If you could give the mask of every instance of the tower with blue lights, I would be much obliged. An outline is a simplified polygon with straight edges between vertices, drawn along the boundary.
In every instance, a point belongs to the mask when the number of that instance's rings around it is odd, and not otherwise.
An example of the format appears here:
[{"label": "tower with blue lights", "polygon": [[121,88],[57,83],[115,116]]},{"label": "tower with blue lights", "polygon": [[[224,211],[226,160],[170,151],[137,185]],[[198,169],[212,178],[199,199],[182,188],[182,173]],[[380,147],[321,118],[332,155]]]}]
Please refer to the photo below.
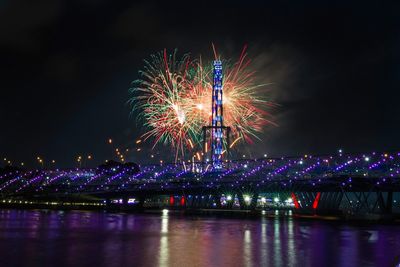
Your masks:
[{"label": "tower with blue lights", "polygon": [[213,63],[213,81],[212,104],[212,122],[211,145],[211,150],[213,166],[216,170],[222,168],[223,139],[224,138],[223,129],[223,85],[222,81],[223,77],[222,66],[222,62],[219,60],[215,60]]},{"label": "tower with blue lights", "polygon": [[[208,126],[203,126],[203,154],[206,159],[207,166],[212,168],[214,170],[219,170],[229,168],[229,163],[228,159],[230,154],[229,150],[230,146],[230,127],[224,125],[223,108],[223,69],[221,60],[215,60],[213,63],[213,78],[211,115],[211,124]],[[212,162],[208,162],[210,158]]]}]

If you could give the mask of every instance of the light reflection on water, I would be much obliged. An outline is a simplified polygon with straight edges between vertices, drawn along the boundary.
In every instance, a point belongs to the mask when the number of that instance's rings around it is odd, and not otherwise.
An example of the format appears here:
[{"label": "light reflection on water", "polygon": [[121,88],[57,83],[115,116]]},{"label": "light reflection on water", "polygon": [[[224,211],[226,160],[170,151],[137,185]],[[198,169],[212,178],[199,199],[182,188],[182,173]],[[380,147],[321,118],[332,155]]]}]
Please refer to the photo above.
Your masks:
[{"label": "light reflection on water", "polygon": [[248,229],[246,229],[244,233],[244,241],[243,239],[244,253],[243,258],[244,262],[244,266],[248,267],[252,267],[252,248],[251,231]]},{"label": "light reflection on water", "polygon": [[160,241],[159,256],[159,260],[158,265],[161,267],[168,266],[168,253],[169,255],[168,246],[168,223],[169,219],[168,216],[168,212],[163,212],[162,216],[161,217],[161,234]]},{"label": "light reflection on water", "polygon": [[151,215],[131,214],[113,214],[98,212],[71,211],[71,212],[35,210],[0,210],[0,266],[26,266],[35,267],[72,266],[76,267],[85,266],[103,267],[108,266],[250,266],[394,266],[396,257],[400,256],[400,231],[397,225],[379,225],[357,226],[320,221],[303,221],[290,218],[272,218],[242,219],[203,217],[189,217],[165,212]]}]

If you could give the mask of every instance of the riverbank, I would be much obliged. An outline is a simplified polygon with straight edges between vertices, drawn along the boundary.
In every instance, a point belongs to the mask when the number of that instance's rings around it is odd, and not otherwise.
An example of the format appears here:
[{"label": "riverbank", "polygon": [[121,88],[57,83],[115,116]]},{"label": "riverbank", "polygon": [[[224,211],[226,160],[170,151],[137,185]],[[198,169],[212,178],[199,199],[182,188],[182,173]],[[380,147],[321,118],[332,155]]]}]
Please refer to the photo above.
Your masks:
[{"label": "riverbank", "polygon": [[46,210],[62,210],[66,211],[77,210],[103,211],[113,213],[137,213],[148,214],[167,213],[172,215],[193,216],[212,216],[238,218],[291,218],[305,220],[341,221],[356,222],[387,223],[400,223],[400,215],[385,216],[374,214],[351,215],[335,214],[302,214],[290,209],[238,210],[240,209],[195,209],[174,207],[164,208],[147,208],[131,206],[106,205],[105,203],[93,202],[53,202],[49,201],[45,202],[21,201],[0,201],[0,209],[20,209],[35,210],[39,209]]}]

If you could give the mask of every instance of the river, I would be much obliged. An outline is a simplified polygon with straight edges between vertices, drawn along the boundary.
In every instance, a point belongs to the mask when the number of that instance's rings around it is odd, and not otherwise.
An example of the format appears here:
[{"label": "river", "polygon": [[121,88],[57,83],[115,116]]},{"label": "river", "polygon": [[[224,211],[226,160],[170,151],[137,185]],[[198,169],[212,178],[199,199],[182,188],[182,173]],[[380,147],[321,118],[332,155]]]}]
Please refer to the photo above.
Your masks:
[{"label": "river", "polygon": [[289,217],[268,218],[264,217],[250,219],[242,218],[231,218],[186,216],[164,212],[157,214],[123,214],[98,211],[11,210],[0,210],[0,267],[58,267],[69,266],[78,267],[85,266],[98,267],[161,266],[193,267],[198,266],[319,266],[393,266],[400,255],[400,227],[396,225],[385,225],[379,224],[359,225],[339,222],[315,220],[301,220]]}]

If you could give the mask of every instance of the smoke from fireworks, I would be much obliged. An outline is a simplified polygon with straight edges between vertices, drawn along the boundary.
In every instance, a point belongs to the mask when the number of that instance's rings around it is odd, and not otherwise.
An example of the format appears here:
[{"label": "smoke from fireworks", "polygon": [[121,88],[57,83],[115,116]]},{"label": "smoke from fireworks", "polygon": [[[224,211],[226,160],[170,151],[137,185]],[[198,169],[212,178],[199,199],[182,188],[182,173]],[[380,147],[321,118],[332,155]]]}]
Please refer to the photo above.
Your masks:
[{"label": "smoke from fireworks", "polygon": [[[186,148],[193,148],[194,144],[200,144],[202,126],[211,124],[212,86],[212,62],[203,63],[201,59],[193,59],[187,54],[177,59],[176,50],[169,56],[165,50],[152,56],[150,61],[145,61],[144,69],[139,72],[140,78],[132,83],[131,91],[133,95],[130,101],[132,105],[132,111],[138,110],[139,114],[148,130],[142,137],[146,138],[154,138],[154,145],[161,143],[170,145],[176,150],[176,155],[183,154]],[[247,57],[244,48],[238,60],[232,64],[229,60],[223,60],[223,86],[224,124],[231,127],[234,140],[243,140],[249,143],[253,140],[266,124],[273,123],[269,120],[270,114],[266,111],[274,104],[264,99],[260,90],[266,84],[257,84],[255,80],[255,74],[249,66],[251,61]]]}]

